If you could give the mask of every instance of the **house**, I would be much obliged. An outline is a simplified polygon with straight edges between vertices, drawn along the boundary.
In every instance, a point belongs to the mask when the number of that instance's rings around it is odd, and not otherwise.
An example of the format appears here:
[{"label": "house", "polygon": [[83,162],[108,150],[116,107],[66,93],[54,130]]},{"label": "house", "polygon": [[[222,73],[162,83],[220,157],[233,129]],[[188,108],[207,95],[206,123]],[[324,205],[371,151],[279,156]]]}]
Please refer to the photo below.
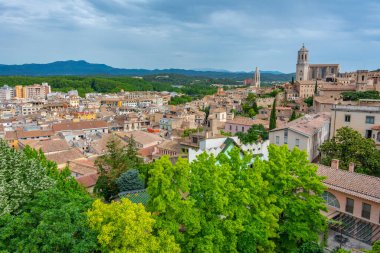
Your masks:
[{"label": "house", "polygon": [[334,105],[331,109],[332,113],[331,124],[331,134],[330,138],[333,138],[336,134],[336,132],[339,128],[347,126],[359,132],[363,137],[367,138],[371,138],[375,140],[378,149],[380,149],[380,135],[378,130],[380,123],[380,105],[360,105]]},{"label": "house", "polygon": [[235,136],[236,137],[229,137],[215,138],[205,139],[200,141],[198,149],[189,148],[188,152],[188,156],[189,162],[194,161],[197,157],[199,155],[205,152],[210,155],[214,155],[216,157],[222,153],[228,155],[232,148],[237,147],[244,152],[251,153],[254,157],[258,156],[263,158],[263,159],[267,160],[269,155],[268,151],[269,141],[260,142],[256,143],[248,144],[241,144],[239,139]]},{"label": "house", "polygon": [[143,131],[134,131],[130,132],[116,132],[116,136],[121,137],[124,141],[128,142],[131,137],[135,140],[137,148],[140,149],[144,149],[150,147],[155,146],[163,142],[163,138],[162,138],[156,134],[151,133]]},{"label": "house", "polygon": [[269,136],[270,142],[276,145],[280,146],[286,144],[291,150],[296,147],[307,152],[309,161],[313,161],[319,156],[319,152],[318,148],[323,142],[329,139],[330,129],[330,113],[324,112],[320,113],[311,115],[306,115],[293,121],[289,122],[283,126],[272,130],[269,132]]},{"label": "house", "polygon": [[380,239],[380,178],[357,173],[353,170],[355,165],[351,163],[348,171],[339,169],[339,160],[333,159],[331,166],[318,165],[317,175],[325,177],[324,184],[327,188],[322,196],[326,200],[326,204],[328,209],[327,213],[324,213],[329,219],[337,221],[337,223],[330,223],[330,229],[365,243],[369,245]]},{"label": "house", "polygon": [[257,125],[261,124],[267,129],[269,129],[269,122],[266,120],[257,119],[253,119],[245,117],[236,117],[232,120],[228,120],[225,125],[224,131],[230,133],[235,134],[238,132],[242,132],[246,133],[252,125]]},{"label": "house", "polygon": [[82,131],[85,133],[108,133],[108,125],[106,121],[98,120],[95,120],[91,121],[70,122],[64,122],[52,125],[52,130],[59,133],[66,132],[79,131],[77,130]]}]

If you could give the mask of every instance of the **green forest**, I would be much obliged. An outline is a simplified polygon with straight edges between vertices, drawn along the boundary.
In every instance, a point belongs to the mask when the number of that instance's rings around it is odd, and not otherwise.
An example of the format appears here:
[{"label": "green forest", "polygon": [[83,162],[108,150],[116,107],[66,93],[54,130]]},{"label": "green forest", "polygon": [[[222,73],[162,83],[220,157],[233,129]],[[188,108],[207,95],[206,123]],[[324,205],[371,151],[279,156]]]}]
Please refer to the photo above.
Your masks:
[{"label": "green forest", "polygon": [[[106,93],[120,92],[120,90],[129,91],[165,91],[183,93],[192,97],[195,98],[215,93],[217,89],[211,85],[215,83],[219,83],[223,80],[203,78],[199,79],[193,77],[189,77],[178,75],[171,75],[166,79],[158,79],[152,76],[144,77],[144,79],[122,76],[119,77],[115,76],[46,76],[42,77],[16,76],[0,76],[0,85],[7,85],[11,86],[20,85],[25,85],[40,84],[43,82],[47,82],[51,86],[53,91],[59,91],[66,92],[70,90],[78,90],[80,96],[84,96],[85,93],[95,92]],[[224,80],[225,84],[229,84],[229,80]]]}]

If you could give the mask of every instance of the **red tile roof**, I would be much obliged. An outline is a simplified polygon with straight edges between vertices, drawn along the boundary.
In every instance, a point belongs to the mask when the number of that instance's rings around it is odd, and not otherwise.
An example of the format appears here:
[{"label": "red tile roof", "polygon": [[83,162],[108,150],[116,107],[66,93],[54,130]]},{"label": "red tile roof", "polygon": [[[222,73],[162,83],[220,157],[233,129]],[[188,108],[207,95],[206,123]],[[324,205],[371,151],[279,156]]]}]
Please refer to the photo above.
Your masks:
[{"label": "red tile roof", "polygon": [[76,130],[91,129],[102,128],[106,128],[109,126],[108,125],[106,121],[81,121],[79,122],[69,122],[54,124],[52,127],[53,130],[57,132],[58,131],[65,131]]},{"label": "red tile roof", "polygon": [[97,173],[93,173],[95,174],[90,174],[83,176],[79,177],[76,179],[78,183],[79,183],[85,187],[87,188],[91,187],[95,185],[99,176]]},{"label": "red tile roof", "polygon": [[324,184],[329,188],[341,192],[364,199],[378,203],[380,203],[380,178],[357,173],[339,169],[333,169],[330,167],[318,164],[318,176],[323,176],[328,177],[324,180]]}]

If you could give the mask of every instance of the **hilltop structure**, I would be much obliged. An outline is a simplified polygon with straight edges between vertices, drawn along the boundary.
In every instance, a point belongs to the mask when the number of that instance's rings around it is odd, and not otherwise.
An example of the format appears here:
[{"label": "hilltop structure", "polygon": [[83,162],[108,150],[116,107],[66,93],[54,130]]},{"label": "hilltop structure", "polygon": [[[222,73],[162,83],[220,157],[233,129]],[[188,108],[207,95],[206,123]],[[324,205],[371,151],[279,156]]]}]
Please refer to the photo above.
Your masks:
[{"label": "hilltop structure", "polygon": [[340,68],[340,64],[309,64],[308,60],[309,56],[308,57],[309,51],[304,46],[298,51],[298,55],[296,67],[296,81],[320,80],[326,80],[328,77],[333,79],[338,75]]}]

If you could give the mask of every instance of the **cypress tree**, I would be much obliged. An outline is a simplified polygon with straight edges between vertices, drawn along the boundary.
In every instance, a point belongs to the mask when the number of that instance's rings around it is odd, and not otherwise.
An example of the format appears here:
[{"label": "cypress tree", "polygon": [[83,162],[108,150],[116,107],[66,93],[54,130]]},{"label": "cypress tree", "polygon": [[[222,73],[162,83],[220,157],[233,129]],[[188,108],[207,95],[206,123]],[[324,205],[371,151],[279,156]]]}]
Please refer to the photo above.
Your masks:
[{"label": "cypress tree", "polygon": [[314,95],[316,95],[318,91],[318,86],[317,79],[316,79],[314,93]]},{"label": "cypress tree", "polygon": [[289,121],[290,122],[296,119],[297,117],[295,110],[293,110],[290,118]]},{"label": "cypress tree", "polygon": [[269,129],[271,130],[275,128],[276,128],[276,99],[274,99],[270,116],[270,120]]}]

